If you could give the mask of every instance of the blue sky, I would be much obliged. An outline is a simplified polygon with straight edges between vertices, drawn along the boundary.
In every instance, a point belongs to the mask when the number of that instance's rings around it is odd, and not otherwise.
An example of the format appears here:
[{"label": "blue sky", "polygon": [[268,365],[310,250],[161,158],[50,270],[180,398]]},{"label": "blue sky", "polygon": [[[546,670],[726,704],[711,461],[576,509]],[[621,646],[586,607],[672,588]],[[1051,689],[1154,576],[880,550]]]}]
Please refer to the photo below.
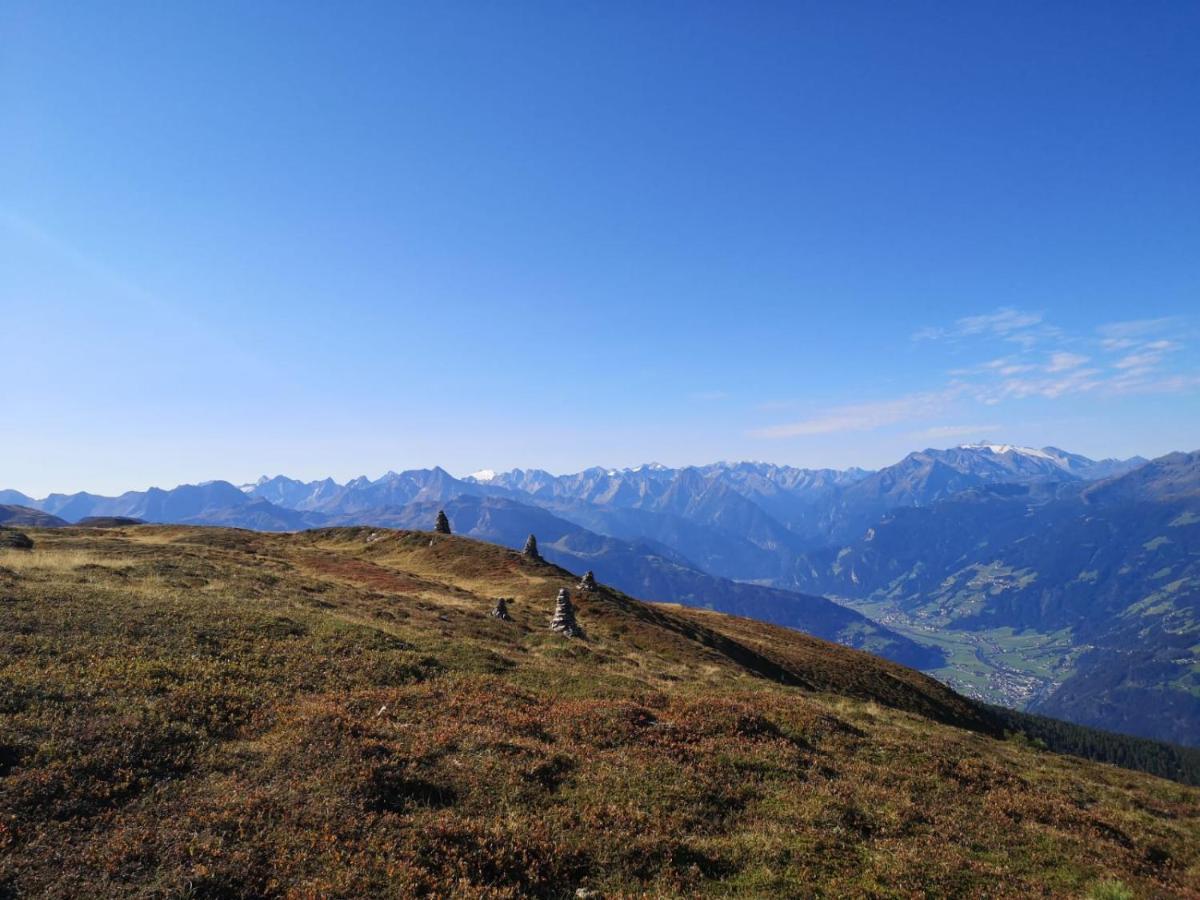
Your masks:
[{"label": "blue sky", "polygon": [[0,381],[0,487],[108,492],[211,478],[249,479],[263,472],[342,477],[439,464],[460,475],[481,467],[577,468],[749,458],[804,465],[885,465],[911,449],[987,438],[1112,456],[1200,448],[1200,7],[1194,3],[575,3],[571,4],[11,3],[0,8],[0,327],[6,374]]}]

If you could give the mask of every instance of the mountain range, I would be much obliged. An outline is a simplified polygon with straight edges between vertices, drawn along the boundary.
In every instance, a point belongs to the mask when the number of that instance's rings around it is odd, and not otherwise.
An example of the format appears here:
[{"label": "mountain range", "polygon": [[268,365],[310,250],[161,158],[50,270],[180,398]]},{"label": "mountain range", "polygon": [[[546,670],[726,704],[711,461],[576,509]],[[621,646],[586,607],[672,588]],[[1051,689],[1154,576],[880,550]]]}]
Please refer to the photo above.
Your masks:
[{"label": "mountain range", "polygon": [[221,481],[105,497],[84,493],[32,498],[14,491],[0,492],[0,502],[74,521],[89,516],[129,516],[152,522],[228,525],[272,532],[351,524],[427,529],[443,507],[457,532],[519,548],[529,533],[537,534],[547,559],[573,569],[593,569],[601,579],[638,595],[732,612],[811,632],[924,669],[973,697],[1151,737],[1200,745],[1200,478],[1193,454],[1176,454],[1150,462],[1142,458],[1096,460],[1058,449],[987,443],[918,451],[879,471],[812,469],[748,462],[672,468],[656,464],[555,475],[541,470],[484,471],[459,479],[440,468],[388,473],[376,479],[302,481],[279,475],[240,486]]}]

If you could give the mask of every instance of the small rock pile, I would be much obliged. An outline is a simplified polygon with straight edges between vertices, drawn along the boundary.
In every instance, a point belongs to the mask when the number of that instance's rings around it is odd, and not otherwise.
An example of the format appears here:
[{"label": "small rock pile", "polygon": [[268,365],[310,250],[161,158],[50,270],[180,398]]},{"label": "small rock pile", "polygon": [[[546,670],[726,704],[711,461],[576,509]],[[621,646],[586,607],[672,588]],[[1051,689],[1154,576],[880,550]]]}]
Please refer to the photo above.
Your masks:
[{"label": "small rock pile", "polygon": [[528,537],[522,552],[525,557],[540,562],[542,558],[539,551],[536,536],[531,533]]},{"label": "small rock pile", "polygon": [[569,592],[565,588],[559,590],[554,615],[549,625],[550,629],[569,637],[583,637],[584,633],[578,624],[575,617],[575,610],[570,598]]},{"label": "small rock pile", "polygon": [[511,621],[511,617],[508,611],[507,604],[512,598],[496,598],[495,603],[491,611],[490,615],[495,618],[505,621]]},{"label": "small rock pile", "polygon": [[591,592],[597,590],[598,586],[593,571],[589,570],[582,576],[578,588],[582,592]]},{"label": "small rock pile", "polygon": [[444,510],[439,510],[436,518],[434,531],[438,533],[447,535],[451,534],[451,530],[449,521]]},{"label": "small rock pile", "polygon": [[32,539],[22,532],[0,526],[0,549],[31,550],[34,545]]}]

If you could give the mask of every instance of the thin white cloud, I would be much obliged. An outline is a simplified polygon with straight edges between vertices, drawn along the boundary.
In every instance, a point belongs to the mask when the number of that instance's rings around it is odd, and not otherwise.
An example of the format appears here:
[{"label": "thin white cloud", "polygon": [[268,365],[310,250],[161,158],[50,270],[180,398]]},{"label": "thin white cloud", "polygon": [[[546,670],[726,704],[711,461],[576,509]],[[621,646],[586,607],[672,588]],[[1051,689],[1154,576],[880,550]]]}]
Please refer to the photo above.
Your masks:
[{"label": "thin white cloud", "polygon": [[1131,338],[1105,338],[1101,340],[1101,345],[1104,350],[1116,352],[1135,346],[1138,342]]},{"label": "thin white cloud", "polygon": [[[1196,334],[1182,317],[1166,317],[1106,323],[1090,333],[1072,334],[1044,320],[1042,314],[1006,307],[991,313],[960,318],[948,327],[925,327],[912,336],[917,340],[953,342],[956,355],[975,348],[983,361],[949,370],[949,383],[941,390],[911,393],[889,400],[833,407],[801,420],[758,429],[750,434],[763,438],[789,438],[852,431],[871,431],[899,423],[946,417],[951,407],[973,402],[987,409],[1001,403],[1036,398],[1051,400],[1080,395],[1112,396],[1192,392],[1200,388],[1200,371],[1180,371],[1179,359],[1196,360],[1185,353]],[[915,433],[920,437],[949,438],[1000,430],[995,426],[939,425]]]},{"label": "thin white cloud", "polygon": [[964,335],[988,333],[1007,335],[1017,330],[1042,323],[1043,316],[1039,313],[1022,312],[1012,308],[1002,308],[994,313],[963,318],[957,321],[957,331]]},{"label": "thin white cloud", "polygon": [[1113,364],[1116,369],[1131,369],[1146,370],[1156,365],[1161,361],[1162,357],[1161,353],[1149,352],[1147,353],[1136,353],[1125,356],[1118,360]]},{"label": "thin white cloud", "polygon": [[1026,351],[1038,345],[1059,340],[1063,337],[1062,331],[1054,326],[1043,324],[1028,329],[1017,331],[1003,336],[1006,342],[1018,344]]},{"label": "thin white cloud", "polygon": [[1151,394],[1171,394],[1195,392],[1200,386],[1200,374],[1185,374],[1158,376],[1151,370],[1130,370],[1125,373],[1109,381],[1106,385],[1106,392],[1117,396]]},{"label": "thin white cloud", "polygon": [[1037,366],[1030,364],[1012,364],[997,370],[998,374],[1006,377],[1028,372],[1036,370]]},{"label": "thin white cloud", "polygon": [[1007,399],[1022,399],[1032,397],[1040,397],[1054,399],[1070,394],[1089,392],[1098,389],[1103,385],[1102,370],[1093,368],[1079,369],[1052,377],[1013,378],[1003,380],[999,384],[982,386],[977,396],[980,401],[988,405],[993,405]]},{"label": "thin white cloud", "polygon": [[1175,316],[1123,321],[1108,323],[1097,327],[1097,333],[1105,339],[1111,341],[1121,341],[1158,333],[1181,324],[1181,318]]},{"label": "thin white cloud", "polygon": [[1005,337],[1010,337],[1020,331],[1040,324],[1043,318],[1042,314],[1022,311],[1009,307],[1004,307],[991,313],[960,318],[950,328],[926,327],[919,330],[912,336],[916,340],[935,340],[949,338],[962,338],[987,334]]},{"label": "thin white cloud", "polygon": [[916,439],[930,439],[934,440],[970,437],[977,437],[981,438],[985,435],[1000,431],[1003,426],[996,424],[985,424],[983,425],[952,425],[936,426],[911,433],[909,436]]},{"label": "thin white cloud", "polygon": [[1090,361],[1090,357],[1067,351],[1060,351],[1051,354],[1049,361],[1045,368],[1048,373],[1061,372],[1076,368]]},{"label": "thin white cloud", "polygon": [[773,439],[826,434],[851,431],[869,431],[895,423],[940,414],[961,391],[961,387],[953,386],[943,391],[909,394],[892,400],[834,407],[816,416],[794,422],[763,428],[750,432],[753,437]]},{"label": "thin white cloud", "polygon": [[1127,353],[1112,364],[1114,368],[1121,370],[1128,370],[1147,371],[1159,367],[1168,354],[1182,348],[1179,343],[1168,340],[1156,340],[1145,342],[1133,342],[1130,348],[1132,352]]}]

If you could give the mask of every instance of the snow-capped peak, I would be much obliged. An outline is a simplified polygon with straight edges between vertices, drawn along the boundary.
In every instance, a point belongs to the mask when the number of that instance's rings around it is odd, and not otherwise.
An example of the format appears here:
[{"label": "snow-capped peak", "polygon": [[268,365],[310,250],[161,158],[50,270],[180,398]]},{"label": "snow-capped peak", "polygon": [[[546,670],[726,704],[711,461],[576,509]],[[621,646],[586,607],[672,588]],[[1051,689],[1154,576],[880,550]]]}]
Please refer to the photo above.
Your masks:
[{"label": "snow-capped peak", "polygon": [[264,474],[258,478],[255,482],[250,482],[238,485],[239,490],[248,494],[252,493],[258,488],[266,484],[273,479]]},{"label": "snow-capped peak", "polygon": [[648,463],[644,463],[629,471],[637,472],[646,471],[664,471],[668,468],[661,463],[655,462]]},{"label": "snow-capped peak", "polygon": [[497,477],[497,473],[491,469],[483,469],[465,476],[475,481],[484,483],[492,481]]},{"label": "snow-capped peak", "polygon": [[980,443],[960,445],[960,449],[975,450],[981,450],[985,449],[997,455],[1010,453],[1033,457],[1058,462],[1057,458],[1043,450],[1006,444],[995,444],[980,442]]}]

